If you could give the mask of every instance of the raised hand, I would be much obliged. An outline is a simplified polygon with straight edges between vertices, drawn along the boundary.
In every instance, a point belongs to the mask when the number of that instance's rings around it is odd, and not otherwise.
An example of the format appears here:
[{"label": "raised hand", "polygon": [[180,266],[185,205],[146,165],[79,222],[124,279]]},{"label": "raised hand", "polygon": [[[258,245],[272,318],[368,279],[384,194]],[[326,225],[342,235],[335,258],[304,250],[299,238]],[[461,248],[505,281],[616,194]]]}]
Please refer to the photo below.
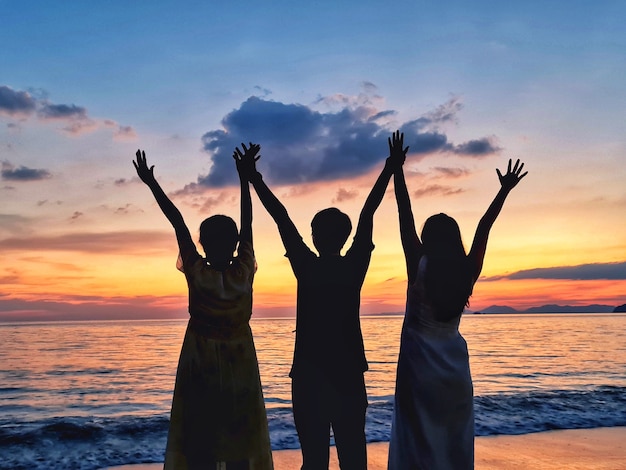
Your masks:
[{"label": "raised hand", "polygon": [[249,142],[249,148],[243,142],[241,145],[243,152],[236,146],[233,156],[236,163],[237,170],[241,178],[249,181],[257,172],[256,167],[256,163],[259,159],[261,155],[257,155],[260,150],[260,145]]},{"label": "raised hand", "polygon": [[514,188],[523,177],[527,175],[528,171],[521,174],[521,172],[524,166],[524,162],[520,164],[520,160],[518,158],[513,167],[512,166],[512,161],[513,160],[509,159],[507,173],[503,176],[499,169],[496,169],[499,179],[501,185],[503,189],[510,190]]},{"label": "raised hand", "polygon": [[133,164],[136,170],[139,177],[145,184],[149,185],[156,180],[153,173],[154,165],[148,167],[146,160],[145,151],[137,150],[136,155],[136,160],[137,161],[133,160]]},{"label": "raised hand", "polygon": [[403,147],[403,142],[404,134],[398,130],[392,134],[392,137],[388,138],[389,152],[389,156],[387,160],[389,164],[391,164],[394,170],[399,169],[404,164],[409,147]]}]

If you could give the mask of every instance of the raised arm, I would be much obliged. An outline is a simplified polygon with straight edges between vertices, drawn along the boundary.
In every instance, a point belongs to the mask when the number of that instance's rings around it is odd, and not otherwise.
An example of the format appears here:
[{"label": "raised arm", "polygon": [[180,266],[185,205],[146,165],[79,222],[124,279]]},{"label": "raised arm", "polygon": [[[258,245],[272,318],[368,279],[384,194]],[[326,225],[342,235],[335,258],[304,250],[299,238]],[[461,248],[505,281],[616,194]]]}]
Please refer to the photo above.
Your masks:
[{"label": "raised arm", "polygon": [[252,245],[252,205],[250,192],[248,175],[255,169],[255,163],[259,158],[257,155],[260,150],[260,145],[250,142],[248,148],[242,143],[243,152],[238,148],[235,149],[233,156],[235,160],[237,169],[239,175],[241,191],[241,218],[240,241],[249,241]]},{"label": "raised arm", "polygon": [[[399,166],[394,172],[394,187],[395,195],[398,207],[400,231],[401,241],[405,257],[408,281],[412,283],[417,273],[417,269],[420,258],[422,254],[422,245],[416,230],[408,191],[404,175],[402,166]],[[399,140],[396,132],[393,139],[389,139],[390,154],[392,155],[402,149],[402,134]]]},{"label": "raised arm", "polygon": [[183,252],[185,248],[195,247],[189,231],[180,212],[164,192],[156,180],[153,173],[154,165],[148,167],[146,160],[145,151],[137,150],[136,155],[136,161],[133,159],[133,164],[140,179],[149,187],[153,194],[157,203],[168,220],[174,228],[180,250]]},{"label": "raised arm", "polygon": [[474,272],[474,279],[476,280],[480,274],[483,265],[489,233],[496,219],[500,212],[507,197],[510,192],[528,172],[521,173],[524,166],[518,158],[513,167],[512,160],[509,159],[506,175],[502,175],[499,169],[496,169],[501,186],[497,194],[478,224],[470,252],[468,256]]},{"label": "raised arm", "polygon": [[367,198],[361,211],[355,235],[355,239],[366,239],[371,240],[373,231],[373,217],[383,198],[389,182],[395,171],[403,165],[409,147],[403,148],[403,135],[397,131],[393,136],[393,147],[392,140],[388,139],[389,143],[390,155],[386,160],[383,168]]},{"label": "raised arm", "polygon": [[[291,240],[301,240],[301,237],[288,214],[287,210],[269,188],[263,180],[261,173],[256,168],[256,161],[261,157],[256,155],[260,149],[260,145],[257,150],[251,158],[245,158],[245,155],[238,155],[243,164],[238,167],[241,176],[243,175],[253,186],[262,204],[276,223],[284,245],[287,247]],[[256,144],[249,143],[251,146]]]}]

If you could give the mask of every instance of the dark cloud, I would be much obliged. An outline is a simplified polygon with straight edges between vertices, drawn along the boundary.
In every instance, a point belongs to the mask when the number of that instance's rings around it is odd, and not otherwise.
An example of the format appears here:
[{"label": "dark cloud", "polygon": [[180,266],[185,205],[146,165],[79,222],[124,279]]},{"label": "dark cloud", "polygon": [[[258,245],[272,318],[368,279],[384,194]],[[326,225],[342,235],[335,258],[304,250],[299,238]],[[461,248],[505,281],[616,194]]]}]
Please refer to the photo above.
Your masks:
[{"label": "dark cloud", "polygon": [[39,116],[44,119],[87,119],[87,112],[85,108],[74,105],[56,104],[58,105],[46,103],[39,109]]},{"label": "dark cloud", "polygon": [[626,280],[626,262],[617,262],[615,263],[596,263],[579,265],[544,268],[538,268],[520,271],[504,276],[486,278],[486,280],[498,280],[504,278],[513,280],[530,279],[555,279],[578,280]]},{"label": "dark cloud", "polygon": [[27,115],[33,113],[35,110],[38,102],[28,93],[24,91],[17,91],[5,85],[0,85],[0,114],[5,114],[11,116]]},{"label": "dark cloud", "polygon": [[487,137],[475,140],[471,140],[465,143],[458,145],[454,148],[454,153],[461,155],[480,157],[491,155],[500,151],[502,149],[496,145],[494,141],[496,139]]},{"label": "dark cloud", "polygon": [[0,174],[4,180],[19,181],[34,181],[46,179],[51,177],[50,171],[43,169],[34,169],[23,166],[16,167],[8,161],[3,161],[1,165]]},{"label": "dark cloud", "polygon": [[[339,106],[339,110],[322,112],[301,104],[287,104],[252,96],[222,119],[222,128],[205,133],[202,138],[204,150],[211,155],[213,165],[209,174],[198,178],[197,184],[201,186],[218,187],[237,183],[237,174],[231,157],[235,147],[251,141],[261,144],[261,159],[258,166],[268,181],[281,184],[332,180],[364,174],[388,156],[387,138],[391,133],[387,120],[395,111],[377,109],[375,97],[359,95],[358,99],[341,95],[322,98],[315,104]],[[423,157],[428,154],[443,152],[472,156],[493,154],[498,150],[492,142],[492,138],[477,139],[458,145],[450,142],[439,126],[456,119],[456,114],[463,108],[457,97],[419,118],[397,126],[405,135],[405,144],[410,146],[410,155]]]}]

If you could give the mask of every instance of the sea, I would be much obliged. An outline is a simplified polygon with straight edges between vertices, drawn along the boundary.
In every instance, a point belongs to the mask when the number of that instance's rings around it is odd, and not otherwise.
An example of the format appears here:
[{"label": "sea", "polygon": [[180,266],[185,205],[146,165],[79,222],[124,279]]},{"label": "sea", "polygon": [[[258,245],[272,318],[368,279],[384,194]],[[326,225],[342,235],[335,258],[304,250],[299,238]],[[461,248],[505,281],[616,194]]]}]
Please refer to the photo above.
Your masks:
[{"label": "sea", "polygon": [[[99,469],[110,466],[163,461],[176,368],[187,320],[143,320],[30,323],[0,323],[0,469]],[[463,316],[460,329],[468,344],[475,396],[476,436],[524,434],[547,430],[626,426],[626,314],[472,314]],[[291,410],[289,372],[293,350],[295,319],[253,319],[251,323],[256,345],[273,449],[299,448]],[[366,426],[367,442],[389,441],[402,315],[363,317],[361,321],[369,367],[365,375],[369,402]]]}]

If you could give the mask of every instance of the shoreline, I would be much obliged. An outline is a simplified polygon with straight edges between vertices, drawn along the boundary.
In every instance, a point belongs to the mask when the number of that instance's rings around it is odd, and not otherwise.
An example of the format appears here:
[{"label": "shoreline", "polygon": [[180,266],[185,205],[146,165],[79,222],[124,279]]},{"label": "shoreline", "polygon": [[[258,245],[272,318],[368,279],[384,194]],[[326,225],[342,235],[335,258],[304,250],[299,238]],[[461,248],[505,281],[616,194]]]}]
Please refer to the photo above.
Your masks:
[{"label": "shoreline", "polygon": [[[626,470],[626,426],[583,429],[546,431],[519,435],[501,435],[476,437],[475,446],[475,470],[579,470]],[[388,442],[368,443],[368,470],[387,470]],[[273,451],[275,470],[298,470],[301,464],[300,449]],[[101,470],[162,470],[163,463],[152,463],[148,464],[136,464],[108,467]],[[331,453],[329,470],[339,470],[335,447],[331,447]]]}]

